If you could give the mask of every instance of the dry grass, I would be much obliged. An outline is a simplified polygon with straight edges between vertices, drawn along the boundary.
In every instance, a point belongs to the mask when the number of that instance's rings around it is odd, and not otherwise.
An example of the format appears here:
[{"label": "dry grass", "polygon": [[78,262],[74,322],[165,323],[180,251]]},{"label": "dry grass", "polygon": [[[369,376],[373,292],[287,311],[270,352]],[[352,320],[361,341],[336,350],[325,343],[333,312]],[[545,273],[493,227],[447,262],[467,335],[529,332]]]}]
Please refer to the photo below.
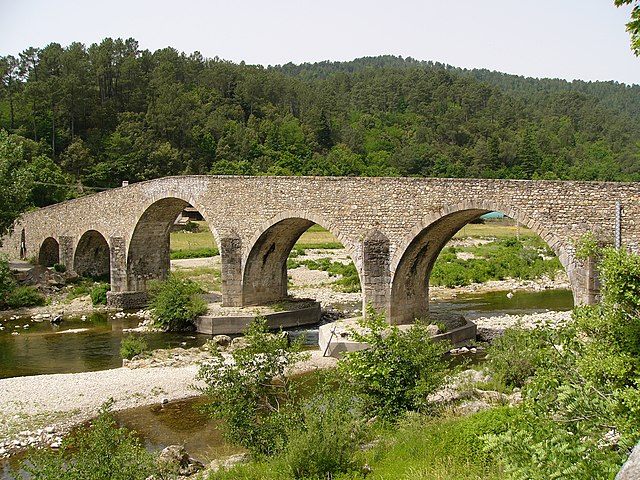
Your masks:
[{"label": "dry grass", "polygon": [[172,251],[183,250],[195,250],[205,248],[217,247],[215,240],[206,222],[200,221],[198,222],[193,222],[198,224],[200,228],[200,232],[193,233],[184,231],[172,232],[170,235],[170,247]]},{"label": "dry grass", "polygon": [[[492,221],[482,224],[467,224],[453,236],[459,238],[472,237],[497,238],[499,239],[516,237],[518,234],[518,228],[511,219],[504,221]],[[519,229],[519,234],[521,238],[539,236],[527,227],[521,225]]]}]

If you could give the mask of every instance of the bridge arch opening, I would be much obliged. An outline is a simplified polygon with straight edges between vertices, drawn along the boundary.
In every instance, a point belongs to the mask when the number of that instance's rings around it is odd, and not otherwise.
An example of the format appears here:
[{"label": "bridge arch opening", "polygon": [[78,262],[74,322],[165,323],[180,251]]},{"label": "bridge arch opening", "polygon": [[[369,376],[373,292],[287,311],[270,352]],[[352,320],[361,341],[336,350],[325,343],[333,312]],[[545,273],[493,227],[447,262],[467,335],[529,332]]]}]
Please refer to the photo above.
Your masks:
[{"label": "bridge arch opening", "polygon": [[194,208],[188,201],[175,197],[166,197],[149,205],[138,220],[129,243],[127,262],[127,291],[145,291],[150,280],[166,280],[171,268],[171,255],[173,251],[176,257],[188,258],[216,255],[218,251],[215,234],[205,219],[201,209]]},{"label": "bridge arch opening", "polygon": [[40,247],[38,255],[38,264],[48,267],[50,267],[55,264],[59,263],[60,255],[60,249],[58,241],[52,237],[49,237],[45,239]]},{"label": "bridge arch opening", "polygon": [[[446,286],[464,286],[475,281],[472,265],[465,266],[466,260],[478,260],[478,264],[486,267],[486,275],[498,274],[501,267],[495,259],[478,257],[456,246],[447,246],[457,232],[466,230],[469,223],[476,223],[484,215],[500,211],[481,208],[452,208],[438,216],[431,222],[417,230],[392,267],[393,275],[389,308],[389,317],[393,323],[412,323],[414,319],[428,316],[430,299],[430,284],[435,283]],[[522,248],[522,260],[531,264],[544,257],[556,255],[560,263],[555,268],[563,268],[568,273],[575,299],[576,292],[568,259],[563,247],[549,232],[525,218],[514,215],[510,234],[500,240],[501,234],[496,238],[490,224],[477,238],[472,237],[471,243],[481,243],[495,241],[489,245],[512,245]],[[525,237],[532,241],[532,245],[524,247]],[[435,264],[442,252],[442,263]],[[522,232],[523,236],[522,240],[517,232]]]},{"label": "bridge arch opening", "polygon": [[[360,294],[360,273],[353,261],[352,249],[340,241],[340,233],[331,227],[327,228],[321,219],[298,216],[291,216],[279,219],[266,226],[260,235],[252,242],[244,264],[242,288],[242,300],[244,305],[266,305],[278,302],[289,297],[290,291],[293,297],[313,297],[316,288],[327,288],[327,283],[331,283],[344,292]],[[302,269],[308,275],[304,281],[301,277]],[[337,279],[337,283],[329,280],[329,275]],[[289,291],[290,279],[294,284]],[[319,275],[313,275],[314,270]],[[313,252],[313,256],[308,255]]]},{"label": "bridge arch opening", "polygon": [[75,250],[74,259],[74,269],[79,275],[101,280],[110,281],[110,249],[108,243],[102,234],[95,230],[89,230],[84,233],[80,239]]}]

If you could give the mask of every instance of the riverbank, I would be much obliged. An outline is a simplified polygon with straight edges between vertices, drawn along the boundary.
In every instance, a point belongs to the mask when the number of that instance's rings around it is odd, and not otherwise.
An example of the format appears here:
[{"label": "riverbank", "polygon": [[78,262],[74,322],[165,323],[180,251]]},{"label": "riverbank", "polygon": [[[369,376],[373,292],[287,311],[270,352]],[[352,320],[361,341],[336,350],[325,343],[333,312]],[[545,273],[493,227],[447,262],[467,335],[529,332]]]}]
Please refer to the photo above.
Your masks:
[{"label": "riverbank", "polygon": [[[157,356],[161,361],[132,362],[129,368],[119,368],[94,372],[17,377],[0,380],[0,391],[4,392],[0,398],[0,457],[22,449],[30,445],[49,446],[59,444],[61,436],[72,428],[94,417],[99,407],[108,399],[113,399],[113,410],[120,410],[147,405],[160,404],[198,395],[195,378],[199,363],[207,353],[200,348],[167,350]],[[556,312],[552,311],[528,315],[507,315],[479,317],[475,319],[480,335],[492,338],[508,327],[518,325],[528,328],[541,324],[552,325],[567,322],[572,312]],[[295,371],[301,372],[319,368],[330,368],[335,365],[336,359],[324,357],[319,350],[310,351],[311,359],[301,364]]]},{"label": "riverbank", "polygon": [[[0,459],[29,446],[58,446],[62,436],[72,428],[94,417],[99,407],[109,399],[113,399],[114,411],[147,405],[160,404],[199,395],[195,378],[198,367],[195,356],[192,360],[186,360],[179,366],[158,366],[151,368],[120,368],[101,371],[70,374],[43,375],[0,379]],[[323,358],[321,352],[313,351],[310,359],[297,367],[296,372],[303,372],[318,368],[329,368],[335,364],[335,360]]]}]

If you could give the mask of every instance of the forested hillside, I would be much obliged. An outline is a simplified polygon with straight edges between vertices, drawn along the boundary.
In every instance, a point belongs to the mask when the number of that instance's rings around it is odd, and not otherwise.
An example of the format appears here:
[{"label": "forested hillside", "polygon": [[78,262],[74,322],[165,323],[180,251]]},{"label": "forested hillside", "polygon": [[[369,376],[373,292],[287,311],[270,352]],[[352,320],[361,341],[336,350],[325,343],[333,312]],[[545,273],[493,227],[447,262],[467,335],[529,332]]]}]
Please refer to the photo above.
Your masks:
[{"label": "forested hillside", "polygon": [[[77,42],[66,47],[53,43],[41,49],[29,48],[18,57],[0,57],[2,80],[0,95],[0,128],[23,138],[11,137],[23,146],[23,161],[36,182],[106,187],[173,174],[399,175],[640,181],[640,87],[614,83],[531,79],[482,70],[465,70],[441,64],[389,56],[266,68],[203,58],[198,52],[189,55],[167,48],[153,52],[140,49],[136,40],[107,39],[87,47]],[[39,206],[59,200],[71,194],[64,189],[47,188],[35,193],[31,202]]]}]

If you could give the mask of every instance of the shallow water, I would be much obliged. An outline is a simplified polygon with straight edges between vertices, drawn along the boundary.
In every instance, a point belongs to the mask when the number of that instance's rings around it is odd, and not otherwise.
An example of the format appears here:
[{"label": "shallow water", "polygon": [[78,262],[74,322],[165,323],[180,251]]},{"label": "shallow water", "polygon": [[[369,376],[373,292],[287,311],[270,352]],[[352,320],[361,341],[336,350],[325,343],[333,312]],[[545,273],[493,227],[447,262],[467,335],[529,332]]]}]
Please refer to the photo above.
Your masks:
[{"label": "shallow water", "polygon": [[[84,322],[79,318],[66,318],[59,327],[48,321],[36,322],[28,318],[22,318],[18,320],[5,320],[0,323],[5,329],[0,332],[0,378],[43,374],[72,373],[101,370],[120,367],[122,363],[119,351],[121,338],[127,334],[122,329],[136,327],[141,319],[137,317],[111,318],[105,313],[97,313],[88,316]],[[180,346],[189,347],[202,345],[209,337],[205,335],[176,333],[150,333],[144,335],[150,348],[171,348]],[[14,331],[20,335],[11,335]]]},{"label": "shallow water", "polygon": [[507,296],[508,291],[499,291],[479,293],[467,293],[458,295],[455,299],[433,301],[430,305],[430,310],[436,312],[458,312],[472,320],[474,316],[479,316],[511,314],[515,315],[536,313],[548,311],[567,311],[573,309],[573,296],[571,290],[561,289],[551,289],[539,291],[513,291],[511,298]]},{"label": "shallow water", "polygon": [[169,445],[183,445],[192,457],[205,463],[209,462],[214,459],[232,455],[242,450],[225,443],[221,432],[219,421],[212,419],[201,409],[206,402],[206,397],[197,397],[160,405],[144,406],[116,412],[114,416],[118,425],[136,431],[148,451],[158,451]]},{"label": "shallow water", "polygon": [[[0,378],[42,374],[71,373],[109,369],[121,366],[119,350],[124,328],[136,327],[139,321],[139,317],[111,318],[102,312],[90,315],[84,322],[79,318],[66,318],[59,327],[47,321],[35,322],[28,318],[0,321],[4,329],[0,333]],[[569,310],[574,306],[570,290],[545,290],[537,292],[517,291],[509,299],[506,291],[462,294],[452,300],[432,302],[430,309],[435,312],[458,312],[472,319],[479,316],[509,314],[535,313],[550,310]],[[151,333],[144,335],[150,348],[172,348],[180,346],[187,348],[203,344],[210,336],[199,334],[170,333]],[[317,328],[308,328],[307,338],[309,342],[317,341]],[[20,335],[11,335],[14,331]]]}]

